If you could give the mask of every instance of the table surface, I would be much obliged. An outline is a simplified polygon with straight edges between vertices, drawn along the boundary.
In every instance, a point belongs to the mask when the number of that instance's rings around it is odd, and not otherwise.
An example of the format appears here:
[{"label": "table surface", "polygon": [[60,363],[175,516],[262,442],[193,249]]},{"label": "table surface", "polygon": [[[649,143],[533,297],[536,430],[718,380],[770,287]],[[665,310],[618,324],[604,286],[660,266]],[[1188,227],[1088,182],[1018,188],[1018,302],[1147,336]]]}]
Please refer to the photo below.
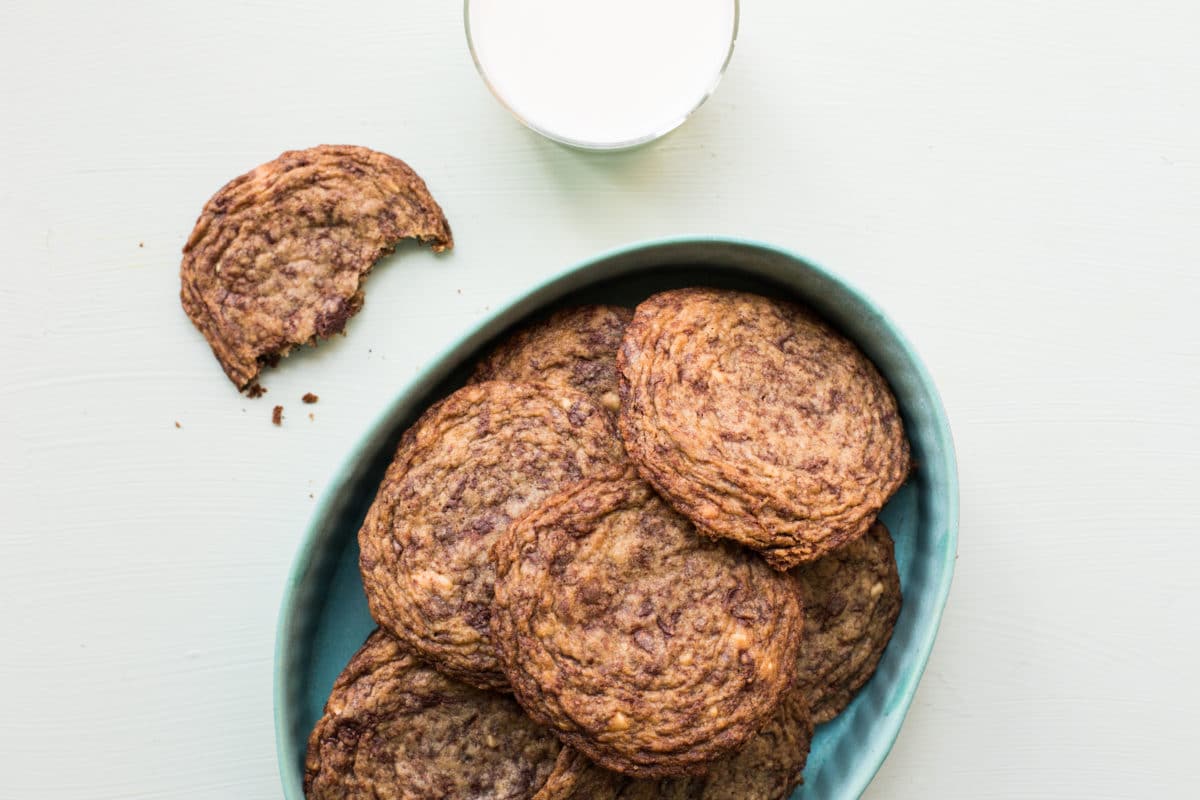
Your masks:
[{"label": "table surface", "polygon": [[[0,8],[0,327],[4,378],[0,385],[0,686],[4,686],[0,798],[278,798],[270,697],[274,627],[286,572],[310,514],[342,457],[403,384],[460,334],[532,284],[599,250],[658,235],[718,232],[777,241],[837,271],[878,299],[919,347],[942,390],[960,450],[963,517],[957,574],[939,639],[907,723],[867,798],[1194,797],[1194,713],[1199,706],[1200,421],[1200,105],[1200,7],[1193,2],[1011,2],[745,2],[737,51],[717,95],[682,129],[655,145],[620,155],[588,155],[554,146],[518,126],[484,89],[465,47],[459,3],[270,1],[176,4],[122,0],[106,3],[9,3]],[[285,150],[324,142],[364,144],[405,158],[425,177],[455,227],[457,248],[442,258],[408,246],[374,272],[348,336],[292,358],[264,379],[270,393],[257,401],[238,396],[177,304],[179,251],[203,203],[224,181]],[[283,427],[270,424],[273,405],[285,406]]]}]

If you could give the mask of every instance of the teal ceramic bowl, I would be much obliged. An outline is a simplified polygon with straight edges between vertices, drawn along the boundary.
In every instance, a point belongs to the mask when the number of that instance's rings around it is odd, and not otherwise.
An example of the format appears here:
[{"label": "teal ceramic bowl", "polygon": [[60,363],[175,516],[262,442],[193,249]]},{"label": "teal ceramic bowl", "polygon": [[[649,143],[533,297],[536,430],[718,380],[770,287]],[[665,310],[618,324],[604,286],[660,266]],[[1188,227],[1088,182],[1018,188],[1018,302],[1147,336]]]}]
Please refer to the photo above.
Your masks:
[{"label": "teal ceramic bowl", "polygon": [[691,238],[659,241],[622,248],[572,268],[530,292],[468,334],[401,391],[348,456],[315,513],[288,580],[277,632],[274,693],[277,748],[285,798],[302,800],[302,767],[307,735],[320,714],[335,677],[373,627],[358,572],[357,531],[403,430],[429,405],[462,385],[477,357],[510,328],[559,306],[591,302],[633,305],[660,289],[699,285],[737,288],[797,300],[812,306],[860,346],[890,382],[898,400],[917,466],[913,476],[881,513],[895,539],[905,605],[876,674],[842,715],[817,730],[802,786],[793,798],[857,798],[873,778],[896,738],[931,651],[949,590],[956,554],[958,503],[956,465],[950,429],[934,383],[910,344],[874,303],[837,277],[785,250],[759,243],[729,239]]}]

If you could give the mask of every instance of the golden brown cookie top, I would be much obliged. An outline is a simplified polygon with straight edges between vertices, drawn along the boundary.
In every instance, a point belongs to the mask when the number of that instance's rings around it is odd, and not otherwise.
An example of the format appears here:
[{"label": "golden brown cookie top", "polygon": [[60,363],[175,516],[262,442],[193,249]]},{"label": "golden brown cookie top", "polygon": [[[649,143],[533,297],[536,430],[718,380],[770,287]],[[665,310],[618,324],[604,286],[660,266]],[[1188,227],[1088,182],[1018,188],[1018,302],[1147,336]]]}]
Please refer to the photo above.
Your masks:
[{"label": "golden brown cookie top", "polygon": [[581,391],[595,398],[614,413],[619,405],[616,369],[616,355],[625,329],[633,315],[632,309],[606,305],[589,305],[563,309],[544,320],[522,329],[505,340],[477,365],[470,382],[489,380],[537,381]]},{"label": "golden brown cookie top", "polygon": [[592,763],[570,747],[564,747],[552,773],[535,800],[785,800],[801,782],[813,732],[813,723],[803,693],[793,690],[788,692],[766,725],[740,749],[713,763],[704,775],[654,779],[636,779],[607,770]]},{"label": "golden brown cookie top", "polygon": [[805,635],[798,660],[797,683],[808,695],[817,724],[831,720],[847,706],[857,691],[871,677],[891,637],[902,603],[901,588],[892,539],[884,524],[877,521],[864,536],[796,569],[805,606]]},{"label": "golden brown cookie top", "polygon": [[444,673],[482,688],[503,688],[507,685],[496,661],[489,625],[494,576],[488,550],[511,523],[553,493],[588,476],[626,462],[609,414],[580,392],[537,384],[487,382],[464,387],[432,407],[405,433],[359,533],[361,571],[372,615],[378,622]]},{"label": "golden brown cookie top", "polygon": [[186,312],[207,340],[228,376],[241,390],[251,386],[264,364],[273,363],[295,346],[309,344],[342,331],[348,319],[363,307],[360,283],[377,260],[405,239],[414,238],[440,252],[453,246],[452,234],[443,214],[419,176],[401,160],[359,146],[323,145],[305,150],[290,151],[229,182],[207,202],[185,246],[181,270],[181,301]]},{"label": "golden brown cookie top", "polygon": [[814,558],[865,533],[880,508],[905,480],[910,468],[909,448],[894,398],[885,380],[856,346],[802,306],[743,292],[698,288],[660,292],[638,306],[618,354],[621,400],[619,426],[628,451],[641,473],[676,508],[708,535],[733,539],[760,551],[777,568],[784,569]]},{"label": "golden brown cookie top", "polygon": [[511,527],[494,545],[497,568],[492,627],[501,662],[519,702],[537,720],[554,728],[562,740],[602,766],[641,778],[700,773],[708,763],[738,748],[766,722],[792,681],[803,615],[792,577],[775,571],[754,553],[727,542],[704,539],[642,481],[626,471],[586,481],[554,496]]},{"label": "golden brown cookie top", "polygon": [[398,642],[381,631],[374,632],[336,680],[323,715],[310,735],[305,763],[305,795],[310,800],[433,800],[486,797],[498,800],[532,800],[549,777],[561,746],[550,732],[528,719],[511,697],[478,690],[456,682],[421,664]]}]

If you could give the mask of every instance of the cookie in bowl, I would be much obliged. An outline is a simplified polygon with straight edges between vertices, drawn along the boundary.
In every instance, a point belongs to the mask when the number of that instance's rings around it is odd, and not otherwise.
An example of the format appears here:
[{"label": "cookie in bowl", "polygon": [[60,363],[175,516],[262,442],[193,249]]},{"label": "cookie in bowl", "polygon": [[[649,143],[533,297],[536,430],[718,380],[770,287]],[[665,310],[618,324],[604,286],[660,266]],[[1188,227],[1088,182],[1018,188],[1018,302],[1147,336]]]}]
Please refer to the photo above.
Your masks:
[{"label": "cookie in bowl", "polygon": [[599,767],[569,747],[563,748],[550,778],[536,800],[784,800],[801,783],[813,733],[813,724],[804,694],[794,689],[786,696],[765,726],[739,750],[713,763],[704,775],[654,779],[633,778]]},{"label": "cookie in bowl", "polygon": [[378,630],[371,634],[337,679],[322,715],[311,733],[304,765],[304,783],[306,800],[403,800],[407,798],[454,798],[484,796],[498,800],[533,800],[551,775],[562,746],[549,731],[529,720],[511,697],[476,689],[448,678],[424,664],[389,634]]},{"label": "cookie in bowl", "polygon": [[361,576],[373,619],[436,668],[456,679],[481,688],[504,689],[507,683],[496,659],[490,628],[494,569],[488,555],[493,542],[518,518],[557,491],[588,476],[626,462],[609,414],[585,394],[544,385],[490,381],[461,388],[426,411],[405,433],[359,532]]},{"label": "cookie in bowl", "polygon": [[897,405],[887,382],[859,348],[802,305],[749,293],[705,288],[685,288],[654,294],[638,306],[618,354],[621,402],[619,426],[627,450],[644,478],[706,535],[731,539],[761,552],[774,567],[786,569],[814,559],[864,534],[882,507],[909,475],[910,453]]},{"label": "cookie in bowl", "polygon": [[740,748],[767,722],[792,684],[804,615],[792,577],[772,569],[759,555],[729,542],[702,538],[642,480],[627,470],[583,481],[544,502],[499,537],[493,550],[497,567],[492,629],[501,664],[518,700],[534,719],[552,728],[561,739],[599,765],[633,777],[652,778],[704,773],[712,762]]},{"label": "cookie in bowl", "polygon": [[616,411],[619,405],[616,366],[616,355],[626,327],[634,315],[632,309],[610,305],[587,305],[560,310],[546,319],[517,331],[502,342],[477,364],[470,383],[487,380],[536,381],[578,390],[590,395],[611,411]]},{"label": "cookie in bowl", "polygon": [[801,647],[797,671],[797,683],[809,697],[815,722],[819,724],[831,720],[845,708],[874,672],[890,639],[901,609],[902,598],[900,579],[891,536],[886,526],[878,520],[865,536],[795,570],[805,604],[805,638]]}]

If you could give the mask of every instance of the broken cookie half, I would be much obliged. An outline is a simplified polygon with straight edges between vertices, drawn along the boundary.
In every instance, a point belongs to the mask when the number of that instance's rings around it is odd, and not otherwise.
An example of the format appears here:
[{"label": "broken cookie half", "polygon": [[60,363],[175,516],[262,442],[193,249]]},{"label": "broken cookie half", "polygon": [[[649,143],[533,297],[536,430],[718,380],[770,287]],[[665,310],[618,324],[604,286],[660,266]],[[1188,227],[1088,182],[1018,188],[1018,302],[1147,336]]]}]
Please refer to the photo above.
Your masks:
[{"label": "broken cookie half", "polygon": [[208,201],[185,246],[181,270],[181,302],[188,315],[207,340],[227,375],[241,391],[253,385],[263,365],[272,365],[294,347],[342,332],[346,323],[364,305],[360,284],[377,260],[411,237],[439,252],[453,247],[452,233],[442,211],[419,176],[404,161],[358,146],[323,145],[305,150],[291,151],[229,182]]}]

